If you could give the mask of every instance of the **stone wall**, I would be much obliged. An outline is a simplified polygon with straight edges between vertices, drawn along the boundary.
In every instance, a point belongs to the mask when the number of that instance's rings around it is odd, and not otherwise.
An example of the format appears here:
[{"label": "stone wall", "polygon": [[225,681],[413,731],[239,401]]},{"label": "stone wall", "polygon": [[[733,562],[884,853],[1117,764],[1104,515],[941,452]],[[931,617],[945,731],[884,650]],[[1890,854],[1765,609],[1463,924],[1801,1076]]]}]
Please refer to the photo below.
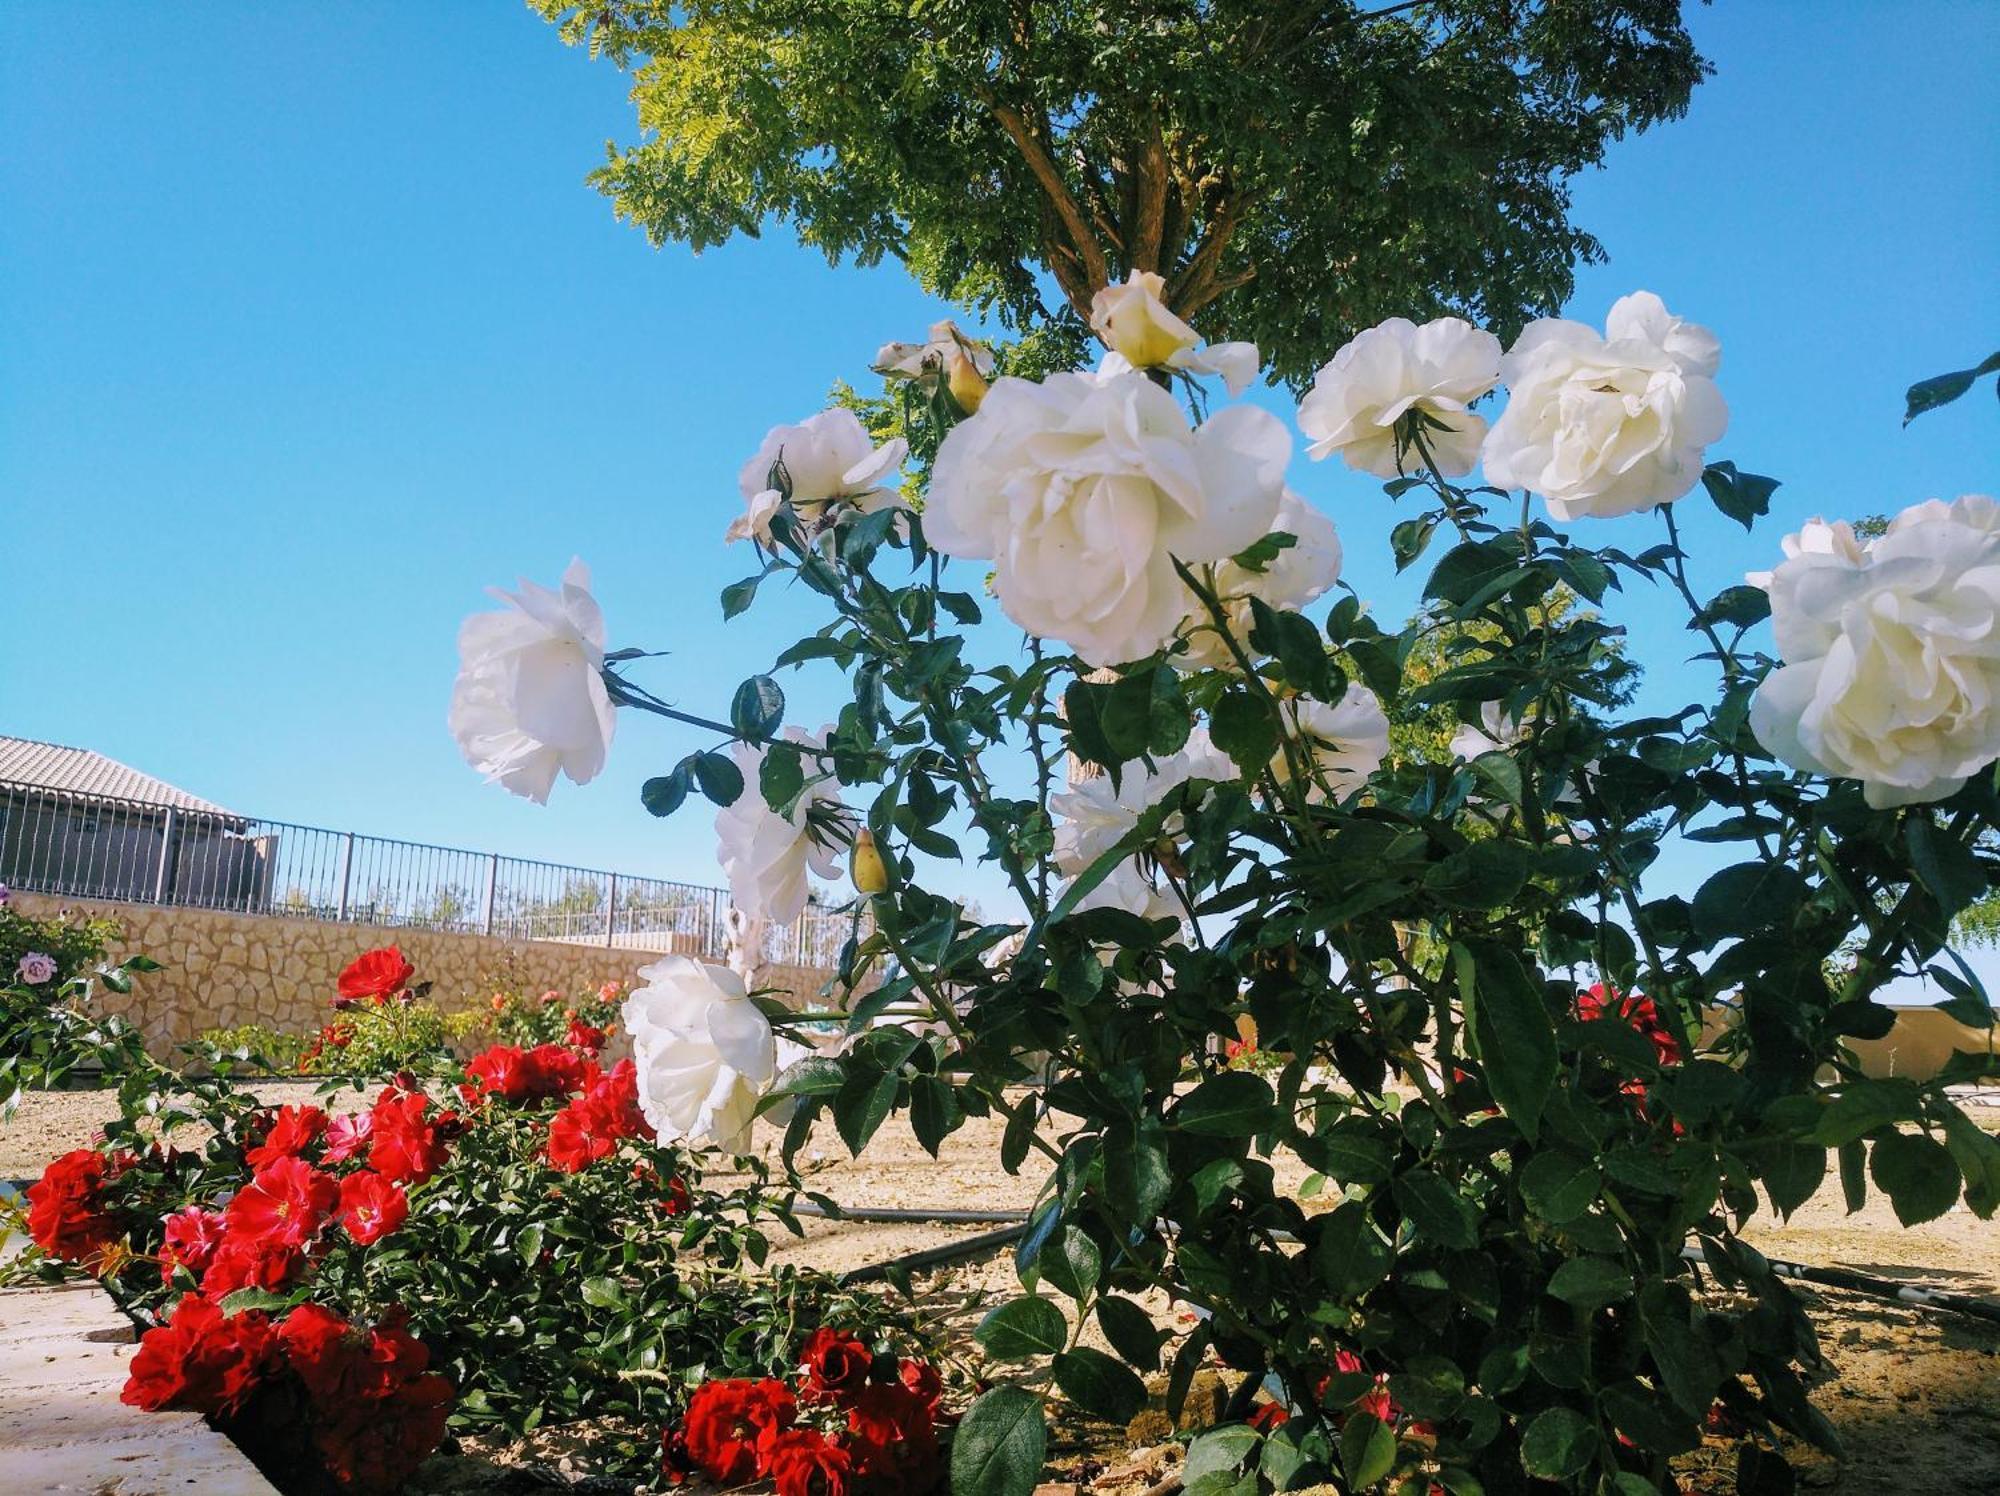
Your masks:
[{"label": "stone wall", "polygon": [[[580,991],[613,979],[630,982],[638,968],[657,958],[657,952],[271,916],[236,914],[197,908],[60,899],[17,891],[13,898],[21,911],[43,917],[63,909],[114,920],[124,930],[113,956],[142,954],[162,963],[161,971],[139,975],[129,995],[100,990],[100,1006],[141,1028],[153,1053],[164,1059],[205,1031],[255,1024],[294,1034],[314,1031],[329,1019],[338,974],[358,953],[395,943],[416,966],[418,979],[432,982],[432,1000],[448,1012],[486,1007],[495,991]],[[812,999],[828,974],[811,968],[769,967],[759,981]],[[661,936],[658,944],[694,953],[689,937]]]}]

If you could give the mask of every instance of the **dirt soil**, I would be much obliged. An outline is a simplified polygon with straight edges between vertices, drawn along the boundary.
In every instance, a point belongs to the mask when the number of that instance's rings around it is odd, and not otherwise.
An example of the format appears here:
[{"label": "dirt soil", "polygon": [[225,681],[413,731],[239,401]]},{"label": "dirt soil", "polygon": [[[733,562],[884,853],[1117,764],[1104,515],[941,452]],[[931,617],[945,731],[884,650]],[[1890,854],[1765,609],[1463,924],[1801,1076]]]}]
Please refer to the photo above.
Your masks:
[{"label": "dirt soil", "polygon": [[[2000,1491],[2000,1325],[1843,1292],[1800,1287],[1836,1374],[1813,1394],[1848,1446],[1844,1464],[1802,1448],[1791,1451],[1805,1488],[1847,1496],[1992,1496]],[[1838,1183],[1830,1176],[1826,1186],[1787,1222],[1765,1215],[1750,1224],[1745,1237],[1773,1257],[1939,1287],[2000,1301],[2000,1223],[1978,1221],[1962,1204],[1936,1221],[1905,1229],[1877,1193],[1857,1214],[1846,1214]],[[938,1160],[923,1152],[900,1119],[892,1119],[858,1161],[827,1130],[819,1152],[804,1159],[814,1189],[848,1206],[1001,1210],[1032,1206],[1042,1171],[1032,1162],[1015,1178],[998,1170],[999,1124],[974,1120],[948,1140]],[[1129,1432],[1076,1423],[1060,1430],[1049,1478],[1096,1491],[1138,1494],[1172,1468],[1179,1455],[1160,1419],[1143,1417]],[[805,1239],[775,1238],[773,1257],[840,1272],[995,1229],[991,1226],[807,1221]],[[0,1129],[0,1178],[33,1178],[57,1152],[84,1145],[116,1108],[104,1092],[33,1095]],[[1021,1291],[1006,1249],[917,1276],[919,1303],[935,1328],[961,1345],[987,1308]],[[1717,1439],[1681,1463],[1690,1496],[1733,1496],[1734,1444]],[[309,1099],[310,1083],[278,1082],[257,1089],[272,1103]],[[1185,1332],[1191,1317],[1164,1300],[1149,1305],[1161,1324]],[[759,1127],[758,1148],[775,1153],[777,1134]],[[1985,1108],[1981,1121],[2000,1127],[2000,1109]],[[517,1457],[499,1461],[521,1473]]]}]

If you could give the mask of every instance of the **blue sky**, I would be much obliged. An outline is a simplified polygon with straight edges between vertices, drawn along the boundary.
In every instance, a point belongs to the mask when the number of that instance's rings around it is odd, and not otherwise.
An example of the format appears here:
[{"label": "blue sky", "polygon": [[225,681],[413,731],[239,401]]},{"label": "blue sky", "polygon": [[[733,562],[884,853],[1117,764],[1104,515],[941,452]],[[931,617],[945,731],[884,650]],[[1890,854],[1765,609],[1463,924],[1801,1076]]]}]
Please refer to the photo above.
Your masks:
[{"label": "blue sky", "polygon": [[[783,600],[724,630],[714,594],[750,568],[721,545],[738,467],[770,424],[804,417],[885,339],[914,337],[939,313],[894,266],[836,271],[778,231],[704,255],[652,249],[582,182],[609,139],[633,135],[624,82],[521,9],[485,4],[207,7],[0,8],[0,527],[12,595],[0,636],[0,731],[92,747],[250,814],[702,881],[716,878],[706,816],[655,822],[637,807],[637,784],[695,744],[675,728],[628,717],[604,777],[539,809],[479,782],[442,727],[458,622],[490,583],[554,578],[574,552],[592,563],[615,642],[673,650],[645,679],[692,709],[720,709],[731,686],[819,617]],[[1685,120],[1613,149],[1608,169],[1576,183],[1576,218],[1604,240],[1611,262],[1581,275],[1572,314],[1595,322],[1622,292],[1644,286],[1721,334],[1733,429],[1714,455],[1784,479],[1773,523],[1749,539],[1696,498],[1683,507],[1699,585],[1711,591],[1770,561],[1782,532],[1809,515],[1882,512],[1928,496],[2000,489],[2000,422],[1989,391],[1901,430],[1901,390],[2000,347],[2000,146],[1989,103],[2000,64],[2000,10],[1988,3],[1762,3],[1695,10],[1690,23],[1718,70]],[[1394,620],[1413,596],[1384,562],[1390,515],[1373,479],[1298,460],[1293,482],[1341,525],[1355,587]],[[1671,600],[1637,596],[1620,610],[1653,677],[1649,700],[1676,705],[1696,692]],[[816,726],[832,691],[796,684],[797,719]],[[1619,543],[1651,544],[1656,520],[1618,521]]]}]

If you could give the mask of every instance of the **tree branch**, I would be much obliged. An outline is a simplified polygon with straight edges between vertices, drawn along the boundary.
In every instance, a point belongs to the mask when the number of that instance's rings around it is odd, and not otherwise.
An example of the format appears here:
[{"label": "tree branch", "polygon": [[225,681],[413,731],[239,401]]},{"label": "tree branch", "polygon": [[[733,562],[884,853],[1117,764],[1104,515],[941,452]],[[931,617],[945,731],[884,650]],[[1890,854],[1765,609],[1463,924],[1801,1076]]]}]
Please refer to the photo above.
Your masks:
[{"label": "tree branch", "polygon": [[[1022,156],[1059,218],[1089,286],[1084,289],[1082,310],[1087,314],[1089,295],[1109,284],[1109,267],[1104,251],[1049,153],[1018,109],[988,96],[989,107]],[[1063,282],[1073,304],[1078,300],[1078,289]]]},{"label": "tree branch", "polygon": [[1149,132],[1136,157],[1136,201],[1128,235],[1127,258],[1129,268],[1157,272],[1160,266],[1165,227],[1169,174],[1164,143],[1157,112],[1148,112]]}]

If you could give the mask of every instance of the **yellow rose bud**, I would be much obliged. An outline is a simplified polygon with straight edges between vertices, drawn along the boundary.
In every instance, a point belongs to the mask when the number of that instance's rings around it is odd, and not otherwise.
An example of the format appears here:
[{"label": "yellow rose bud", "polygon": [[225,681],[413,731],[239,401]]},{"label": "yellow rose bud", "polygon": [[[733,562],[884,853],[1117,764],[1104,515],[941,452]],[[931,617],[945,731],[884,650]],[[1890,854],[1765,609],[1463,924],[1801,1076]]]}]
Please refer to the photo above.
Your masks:
[{"label": "yellow rose bud", "polygon": [[857,831],[853,844],[850,866],[852,883],[859,894],[871,896],[885,892],[889,885],[887,870],[871,832],[864,828]]},{"label": "yellow rose bud", "polygon": [[967,416],[976,413],[990,386],[963,348],[954,344],[947,358],[947,387],[954,402]]}]

